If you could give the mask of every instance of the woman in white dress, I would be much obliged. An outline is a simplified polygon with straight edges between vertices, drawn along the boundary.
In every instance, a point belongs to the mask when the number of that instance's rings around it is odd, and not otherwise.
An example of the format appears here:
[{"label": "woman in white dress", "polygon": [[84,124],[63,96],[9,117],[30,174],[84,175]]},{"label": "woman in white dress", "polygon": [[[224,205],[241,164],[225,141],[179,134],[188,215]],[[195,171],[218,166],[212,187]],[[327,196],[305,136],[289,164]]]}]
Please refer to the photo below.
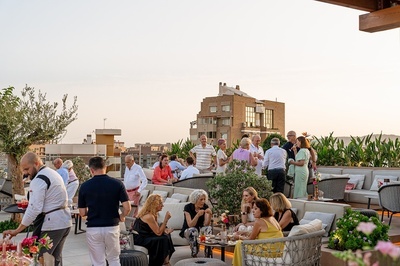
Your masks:
[{"label": "woman in white dress", "polygon": [[218,140],[218,145],[219,149],[217,153],[217,166],[216,173],[225,173],[226,167],[229,160],[225,152],[226,150],[226,140],[221,138],[221,139]]}]

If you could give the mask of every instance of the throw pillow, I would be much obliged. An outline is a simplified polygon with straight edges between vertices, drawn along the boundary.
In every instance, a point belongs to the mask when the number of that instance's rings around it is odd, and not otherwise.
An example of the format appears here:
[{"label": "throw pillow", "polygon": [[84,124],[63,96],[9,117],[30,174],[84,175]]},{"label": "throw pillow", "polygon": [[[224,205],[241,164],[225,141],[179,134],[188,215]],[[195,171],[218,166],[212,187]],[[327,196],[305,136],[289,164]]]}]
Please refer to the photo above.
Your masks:
[{"label": "throw pillow", "polygon": [[139,193],[141,193],[141,197],[140,200],[139,205],[142,206],[146,200],[149,194],[149,190],[143,190]]},{"label": "throw pillow", "polygon": [[379,187],[380,187],[379,182],[383,183],[384,181],[384,179],[390,179],[392,181],[397,181],[398,179],[398,177],[396,176],[391,176],[379,175],[375,175],[375,177],[370,189],[372,191],[378,191]]},{"label": "throw pillow", "polygon": [[345,190],[354,190],[356,186],[357,185],[353,183],[349,183],[349,181],[346,185]]},{"label": "throw pillow", "polygon": [[359,174],[349,174],[349,176],[350,180],[347,182],[352,183],[357,183],[355,190],[356,189],[362,189],[364,183],[365,177],[365,175]]},{"label": "throw pillow", "polygon": [[335,218],[335,214],[333,213],[314,212],[306,212],[303,218],[305,220],[309,220],[311,221],[315,219],[318,219],[322,221],[322,224],[326,224],[327,225],[325,228],[326,234],[325,232],[324,236],[328,236],[330,232],[333,222]]},{"label": "throw pillow", "polygon": [[163,191],[155,190],[151,193],[153,194],[157,194],[160,195],[163,199],[164,202],[166,198],[167,198],[168,194],[168,193],[167,191]]},{"label": "throw pillow", "polygon": [[183,194],[179,193],[175,193],[170,197],[172,198],[181,200],[179,201],[182,202],[186,202],[188,201],[188,197],[190,196]]},{"label": "throw pillow", "polygon": [[316,232],[322,229],[322,221],[318,219],[315,219],[305,224],[293,226],[288,236],[296,236],[314,232]]},{"label": "throw pillow", "polygon": [[179,199],[171,198],[165,198],[167,199],[163,202],[166,203],[178,203],[181,201]]}]

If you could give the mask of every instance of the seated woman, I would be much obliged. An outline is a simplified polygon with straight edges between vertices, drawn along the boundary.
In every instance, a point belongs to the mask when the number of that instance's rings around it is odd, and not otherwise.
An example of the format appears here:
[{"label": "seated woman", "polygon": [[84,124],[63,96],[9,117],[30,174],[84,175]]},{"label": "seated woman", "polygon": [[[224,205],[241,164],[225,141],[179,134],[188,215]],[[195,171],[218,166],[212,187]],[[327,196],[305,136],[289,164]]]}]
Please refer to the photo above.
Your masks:
[{"label": "seated woman", "polygon": [[167,212],[161,225],[158,225],[157,220],[158,212],[162,210],[163,206],[163,202],[161,196],[156,194],[152,194],[147,199],[144,205],[137,215],[133,228],[139,234],[134,234],[134,243],[147,248],[149,253],[149,265],[152,266],[169,265],[169,259],[175,250],[171,238],[170,233],[174,230],[167,228],[167,223],[171,216],[170,212]]},{"label": "seated woman", "polygon": [[237,229],[242,225],[247,226],[252,225],[250,226],[254,225],[255,217],[254,219],[253,210],[254,203],[258,198],[258,194],[256,190],[252,187],[248,187],[243,190],[241,206],[241,219],[242,223],[237,226],[236,229]]},{"label": "seated woman", "polygon": [[167,155],[163,154],[160,158],[160,162],[159,164],[154,170],[152,181],[153,184],[162,185],[167,185],[177,181],[178,179],[174,177],[172,173],[171,168],[169,165],[169,160]]},{"label": "seated woman", "polygon": [[[233,266],[240,266],[242,263],[241,240],[267,239],[272,238],[278,238],[283,237],[280,225],[273,216],[273,211],[267,199],[261,198],[256,200],[253,209],[254,217],[256,218],[253,229],[252,233],[248,236],[238,235],[235,236],[236,239],[240,239],[235,246],[233,262]],[[262,250],[256,250],[252,251],[253,255],[267,257],[276,257],[281,256],[283,249],[283,244],[280,243],[276,244],[272,244],[263,246]]]},{"label": "seated woman", "polygon": [[290,202],[286,197],[285,195],[279,192],[278,192],[270,196],[270,201],[272,208],[275,212],[274,214],[274,218],[276,219],[283,230],[284,231],[290,231],[294,225],[299,225],[299,221],[296,215],[291,208],[292,206]]},{"label": "seated woman", "polygon": [[205,203],[208,199],[207,191],[200,189],[194,191],[190,194],[189,199],[190,203],[184,207],[184,220],[183,225],[181,231],[179,235],[188,239],[191,248],[191,252],[192,257],[196,257],[199,250],[198,248],[197,239],[198,233],[201,227],[208,226],[210,225],[212,214],[211,210],[207,204]]}]

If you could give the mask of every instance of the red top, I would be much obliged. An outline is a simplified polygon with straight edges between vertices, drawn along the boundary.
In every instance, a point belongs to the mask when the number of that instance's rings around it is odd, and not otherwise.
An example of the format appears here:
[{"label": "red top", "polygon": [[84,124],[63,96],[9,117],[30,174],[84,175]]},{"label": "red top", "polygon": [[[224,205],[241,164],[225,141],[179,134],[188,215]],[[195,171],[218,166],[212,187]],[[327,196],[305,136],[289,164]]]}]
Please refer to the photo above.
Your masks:
[{"label": "red top", "polygon": [[171,169],[169,165],[165,165],[161,170],[160,166],[157,166],[154,170],[152,181],[153,184],[164,185],[168,183],[168,179],[170,178],[174,178]]}]

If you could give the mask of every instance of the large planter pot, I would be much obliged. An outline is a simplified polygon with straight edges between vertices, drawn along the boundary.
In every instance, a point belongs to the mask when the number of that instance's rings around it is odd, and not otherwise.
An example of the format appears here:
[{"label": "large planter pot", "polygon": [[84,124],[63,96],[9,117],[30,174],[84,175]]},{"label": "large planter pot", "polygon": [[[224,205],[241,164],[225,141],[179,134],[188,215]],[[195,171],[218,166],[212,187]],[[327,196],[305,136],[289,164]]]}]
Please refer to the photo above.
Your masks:
[{"label": "large planter pot", "polygon": [[[346,266],[349,264],[340,259],[333,255],[334,252],[338,252],[338,250],[331,249],[327,247],[327,244],[323,244],[321,248],[321,256],[320,265],[325,266]],[[377,258],[378,255],[377,251],[373,250],[371,251],[362,251],[362,255],[363,255],[368,252],[369,252],[373,253],[370,259],[371,265],[375,262],[377,261],[378,257]]]}]

